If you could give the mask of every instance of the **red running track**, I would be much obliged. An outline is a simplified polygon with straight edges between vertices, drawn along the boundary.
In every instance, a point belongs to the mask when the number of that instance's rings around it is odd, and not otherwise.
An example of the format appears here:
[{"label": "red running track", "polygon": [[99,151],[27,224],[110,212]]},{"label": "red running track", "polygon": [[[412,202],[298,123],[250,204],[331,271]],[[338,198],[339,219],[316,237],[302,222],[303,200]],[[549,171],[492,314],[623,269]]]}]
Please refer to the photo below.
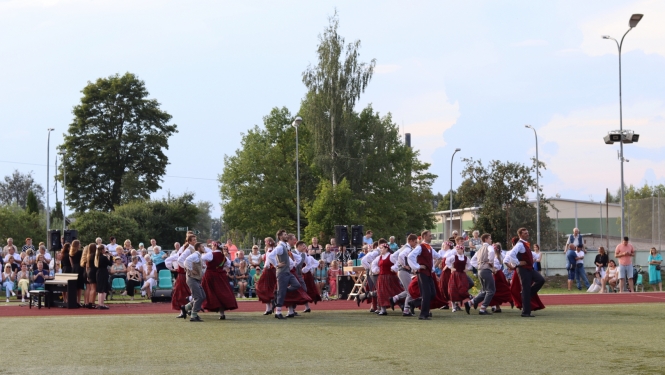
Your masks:
[{"label": "red running track", "polygon": [[[49,309],[43,308],[38,310],[34,305],[31,310],[26,306],[13,305],[0,307],[0,317],[45,316],[90,315],[125,314],[158,314],[162,313],[177,314],[170,307],[170,303],[136,303],[132,304],[112,304],[108,310],[73,309],[53,308]],[[665,303],[665,293],[632,293],[612,294],[574,294],[540,295],[542,302],[547,306],[565,305],[606,304],[647,303]],[[363,304],[358,308],[355,301],[337,301],[320,302],[316,305],[311,306],[314,311],[319,310],[331,311],[338,310],[348,310],[367,309],[369,305]],[[239,309],[232,312],[265,312],[265,305],[259,302],[239,301]]]}]

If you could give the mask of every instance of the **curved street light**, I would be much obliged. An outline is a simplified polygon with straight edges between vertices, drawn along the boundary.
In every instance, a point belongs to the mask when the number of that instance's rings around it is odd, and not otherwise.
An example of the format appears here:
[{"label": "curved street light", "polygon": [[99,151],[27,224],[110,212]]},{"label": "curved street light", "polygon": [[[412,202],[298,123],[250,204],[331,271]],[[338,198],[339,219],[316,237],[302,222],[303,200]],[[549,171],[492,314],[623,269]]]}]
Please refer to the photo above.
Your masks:
[{"label": "curved street light", "polygon": [[302,118],[299,116],[297,116],[291,125],[295,128],[296,136],[296,169],[297,191],[297,237],[300,242],[300,205],[299,184],[299,164],[298,157],[299,159],[298,140],[298,128],[302,122]]},{"label": "curved street light", "polygon": [[[453,212],[452,214],[453,206],[453,199],[452,195],[453,191],[453,185],[452,183],[453,173],[452,169],[453,165],[453,161],[454,157],[457,152],[461,151],[461,148],[456,148],[454,152],[451,157],[451,168],[450,189],[450,230],[449,237],[452,236],[453,228]],[[461,224],[461,218],[460,220],[460,224]],[[461,230],[461,226],[460,225],[460,230]]]},{"label": "curved street light", "polygon": [[540,214],[539,210],[540,206],[539,178],[539,168],[538,145],[538,141],[536,129],[530,125],[525,125],[525,128],[529,128],[534,131],[536,146],[536,182],[537,204],[537,230],[536,228],[537,234],[537,243],[540,249]]}]

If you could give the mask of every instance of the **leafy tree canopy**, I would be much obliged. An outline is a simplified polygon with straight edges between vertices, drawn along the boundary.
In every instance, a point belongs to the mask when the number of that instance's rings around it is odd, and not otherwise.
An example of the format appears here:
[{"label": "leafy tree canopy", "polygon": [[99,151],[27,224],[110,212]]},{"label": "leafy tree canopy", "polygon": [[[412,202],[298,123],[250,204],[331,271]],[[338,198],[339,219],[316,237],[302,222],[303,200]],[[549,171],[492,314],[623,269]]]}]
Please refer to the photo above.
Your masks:
[{"label": "leafy tree canopy", "polygon": [[38,207],[43,207],[44,190],[42,186],[35,182],[31,172],[24,174],[15,169],[11,176],[5,176],[3,181],[0,182],[0,203],[7,205],[15,204],[24,209],[27,207],[29,191],[33,193],[38,204]]}]

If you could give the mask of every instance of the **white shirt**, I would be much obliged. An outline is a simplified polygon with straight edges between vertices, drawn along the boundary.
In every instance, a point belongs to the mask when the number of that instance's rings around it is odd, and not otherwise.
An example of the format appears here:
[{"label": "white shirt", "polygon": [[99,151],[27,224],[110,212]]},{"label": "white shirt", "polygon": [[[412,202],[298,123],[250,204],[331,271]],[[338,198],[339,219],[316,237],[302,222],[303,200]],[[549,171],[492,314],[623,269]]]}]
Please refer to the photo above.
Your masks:
[{"label": "white shirt", "polygon": [[180,254],[177,260],[179,267],[181,267],[185,268],[185,261],[188,256],[191,255],[192,251],[194,250],[193,246],[187,244],[184,246],[185,248]]},{"label": "white shirt", "polygon": [[278,255],[283,255],[284,251],[288,251],[288,246],[289,245],[284,242],[280,241],[277,246],[273,249],[273,251],[268,254],[266,258],[271,262],[276,268],[279,262],[277,258]]},{"label": "white shirt", "polygon": [[309,272],[317,267],[318,267],[318,261],[311,256],[307,255],[306,256],[306,263],[302,270],[303,273],[305,273]]},{"label": "white shirt", "polygon": [[4,259],[5,264],[9,262],[9,258],[11,257],[15,258],[13,259],[20,264],[22,260],[21,259],[20,255],[16,253],[12,254],[14,255],[7,254]]},{"label": "white shirt", "polygon": [[396,253],[398,253],[397,262],[397,266],[405,267],[409,267],[410,269],[407,258],[411,251],[413,250],[409,244],[407,243]]},{"label": "white shirt", "polygon": [[178,265],[177,261],[180,254],[183,250],[182,246],[178,251],[172,251],[168,257],[166,258],[164,262],[168,270],[174,270],[174,271],[178,269]]},{"label": "white shirt", "polygon": [[371,265],[374,260],[378,257],[380,253],[378,249],[374,249],[365,255],[361,260],[361,265],[367,270],[371,270]]},{"label": "white shirt", "polygon": [[[375,257],[370,265],[370,271],[372,275],[377,275],[380,273],[379,262],[380,256],[376,256],[378,257]],[[363,259],[365,258],[364,256]]]},{"label": "white shirt", "polygon": [[116,244],[107,244],[106,247],[110,253],[114,256],[117,255],[116,250],[116,248],[120,245]]},{"label": "white shirt", "polygon": [[[496,266],[495,258],[495,251],[494,246],[490,245],[488,247],[488,263],[490,263],[495,266],[493,268],[498,269]],[[478,253],[477,251],[474,256],[471,258],[470,263],[473,268],[478,268],[479,264],[479,261],[477,257]]]},{"label": "white shirt", "polygon": [[518,253],[525,253],[526,249],[523,244],[524,240],[520,240],[506,255],[504,262],[506,264],[518,265],[519,263],[517,256]]},{"label": "white shirt", "polygon": [[[451,256],[446,259],[446,264],[449,268],[453,269],[453,266],[455,259],[464,260],[465,256],[463,255],[456,254],[452,256]],[[467,261],[466,264],[465,268],[466,270],[470,270],[473,268],[471,264],[471,262]],[[468,256],[467,259],[468,261]]]},{"label": "white shirt", "polygon": [[331,251],[329,252],[323,252],[321,255],[321,259],[324,260],[325,263],[328,264],[333,263],[331,262],[335,260],[335,253]]},{"label": "white shirt", "polygon": [[266,249],[264,264],[264,270],[268,268],[272,265],[272,266],[276,266],[271,262],[269,255],[271,251],[270,247]]},{"label": "white shirt", "polygon": [[[416,271],[420,269],[420,265],[417,260],[418,256],[422,253],[422,247],[423,246],[419,245],[409,253],[407,257],[408,264],[412,270],[416,270]],[[434,271],[434,263],[436,259],[440,259],[440,254],[432,250],[432,271]]]},{"label": "white shirt", "polygon": [[185,258],[184,265],[185,269],[193,270],[193,264],[196,263],[200,263],[202,258],[200,254],[196,251]]},{"label": "white shirt", "polygon": [[[43,254],[42,254],[38,251],[36,256],[37,256],[41,254],[43,257],[45,261],[50,262],[52,258],[50,254],[47,252],[46,252]],[[17,255],[16,253],[15,255]],[[20,256],[19,257],[20,259]]]},{"label": "white shirt", "polygon": [[[576,261],[576,264],[584,264],[584,257],[585,253],[582,251],[576,251],[576,257],[581,258]],[[535,257],[534,260],[535,262]]]}]

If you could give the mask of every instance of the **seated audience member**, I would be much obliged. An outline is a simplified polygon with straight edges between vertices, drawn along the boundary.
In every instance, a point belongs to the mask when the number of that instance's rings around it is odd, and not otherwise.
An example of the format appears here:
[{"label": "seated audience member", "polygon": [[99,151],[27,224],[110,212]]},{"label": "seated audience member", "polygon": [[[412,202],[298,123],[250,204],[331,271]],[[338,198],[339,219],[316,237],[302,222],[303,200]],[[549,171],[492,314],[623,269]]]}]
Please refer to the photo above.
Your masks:
[{"label": "seated audience member", "polygon": [[30,282],[32,278],[28,270],[27,265],[23,264],[20,271],[19,270],[15,278],[15,279],[18,284],[18,288],[21,292],[22,298],[22,302],[25,302],[25,297],[29,298],[29,294]]},{"label": "seated audience member", "polygon": [[137,252],[140,254],[142,251],[146,250],[143,243],[139,243]]},{"label": "seated audience member", "polygon": [[233,259],[233,263],[234,267],[238,268],[239,267],[241,262],[246,261],[245,257],[244,256],[244,252],[240,250],[239,250],[236,252],[235,259]]},{"label": "seated audience member", "polygon": [[255,273],[253,277],[253,285],[256,285],[258,281],[260,278],[262,271],[261,273],[261,268],[256,268],[255,271]]},{"label": "seated audience member", "polygon": [[123,248],[120,248],[116,241],[116,237],[112,236],[109,238],[110,243],[106,245],[106,248],[111,255],[115,257],[117,254],[117,250],[120,249],[120,250]]},{"label": "seated audience member", "polygon": [[10,294],[14,296],[16,295],[13,290],[16,273],[12,270],[11,265],[7,264],[4,268],[4,271],[1,275],[1,279],[2,285],[5,289],[6,293],[6,302],[9,303]]},{"label": "seated audience member", "polygon": [[336,255],[335,254],[332,250],[332,246],[328,243],[325,247],[325,251],[321,256],[321,260],[325,261],[325,265],[329,267],[332,262],[336,259]]},{"label": "seated audience member", "polygon": [[150,299],[151,297],[152,289],[157,286],[157,273],[156,268],[153,263],[151,258],[149,256],[146,260],[146,264],[143,273],[143,278],[144,282],[142,288],[142,296],[145,292],[146,297]]},{"label": "seated audience member", "polygon": [[612,291],[616,288],[618,282],[619,274],[618,269],[614,260],[609,260],[608,267],[606,271],[606,276],[602,280],[601,289],[600,293],[606,293],[606,285],[610,285]]},{"label": "seated audience member", "polygon": [[[12,264],[12,269],[13,271],[17,271],[21,267],[19,265],[21,264],[22,260],[20,255],[16,253],[15,246],[13,247],[6,247],[7,251],[7,253],[4,258],[4,263],[6,264]],[[33,249],[29,249],[30,254],[34,254],[32,250]],[[12,259],[12,262],[10,263],[10,259]]]},{"label": "seated audience member", "polygon": [[[23,257],[22,261],[16,262],[17,266],[21,264],[22,263],[26,265],[29,269],[32,268],[36,268],[36,258],[35,253],[32,249],[28,249]],[[13,260],[16,260],[16,257],[14,257]]]},{"label": "seated audience member", "polygon": [[[112,280],[116,278],[121,278],[126,280],[126,274],[127,270],[125,266],[122,262],[121,258],[116,256],[114,259],[114,263],[111,267],[109,272]],[[119,250],[121,249],[116,249]]]},{"label": "seated audience member", "polygon": [[587,290],[588,293],[597,293],[601,291],[602,285],[602,279],[600,275],[600,272],[595,272],[593,281],[592,282],[590,286]]},{"label": "seated audience member", "polygon": [[257,269],[261,268],[260,267],[262,257],[259,251],[259,247],[255,244],[252,248],[252,252],[249,256],[249,262],[250,268]]},{"label": "seated audience member", "polygon": [[[249,277],[247,265],[246,261],[241,261],[237,269],[236,274],[236,281],[237,279],[239,298],[245,298],[245,292],[247,288]],[[242,252],[238,252],[237,254],[242,254]]]},{"label": "seated audience member", "polygon": [[43,262],[37,262],[37,269],[33,271],[33,282],[31,286],[31,289],[43,288],[45,281],[51,279],[49,272],[43,268]]},{"label": "seated audience member", "polygon": [[357,258],[358,259],[360,260],[361,259],[369,252],[369,246],[367,245],[363,245],[362,248],[362,250],[358,253]]},{"label": "seated audience member", "polygon": [[152,253],[151,251],[150,257],[155,267],[157,273],[162,270],[168,269],[166,268],[165,259],[169,256],[163,251],[162,251],[160,246],[155,245],[151,247]]},{"label": "seated audience member", "polygon": [[137,270],[133,263],[128,266],[127,274],[126,291],[122,294],[131,296],[131,300],[134,300],[135,291],[136,287],[141,286],[141,272]]},{"label": "seated audience member", "polygon": [[53,270],[53,273],[56,274],[62,273],[62,253],[58,251],[55,255],[55,259],[54,257],[50,262],[48,266],[48,269]]},{"label": "seated audience member", "polygon": [[235,288],[237,282],[236,277],[237,268],[236,267],[235,268],[233,263],[231,263],[231,267],[230,268],[227,272],[228,279],[230,284],[231,288]]},{"label": "seated audience member", "polygon": [[319,262],[318,267],[314,271],[315,283],[319,291],[319,294],[323,295],[322,294],[327,282],[328,276],[328,269],[324,260],[322,258]]},{"label": "seated audience member", "polygon": [[348,260],[346,265],[348,268],[352,268],[349,270],[347,270],[346,275],[354,275],[357,273],[352,269],[354,266],[354,261],[352,260]]}]

